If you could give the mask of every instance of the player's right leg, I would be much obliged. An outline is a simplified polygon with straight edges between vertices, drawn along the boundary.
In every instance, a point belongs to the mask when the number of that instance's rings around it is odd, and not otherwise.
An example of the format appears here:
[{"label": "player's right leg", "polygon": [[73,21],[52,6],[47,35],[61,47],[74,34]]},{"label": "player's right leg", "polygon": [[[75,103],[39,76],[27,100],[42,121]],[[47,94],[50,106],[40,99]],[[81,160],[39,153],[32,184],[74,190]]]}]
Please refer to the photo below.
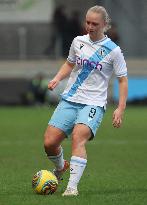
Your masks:
[{"label": "player's right leg", "polygon": [[54,164],[55,166],[54,173],[57,177],[60,181],[60,179],[65,171],[69,168],[69,163],[65,160],[64,159],[63,154],[63,150],[61,146],[61,142],[63,141],[65,137],[65,133],[61,130],[58,128],[54,127],[50,125],[49,125],[46,130],[44,137],[44,145],[45,151],[47,155],[49,160],[51,160]]},{"label": "player's right leg", "polygon": [[61,146],[60,146],[65,137],[65,133],[61,130],[58,128],[54,127],[50,125],[49,124],[45,132],[44,137],[44,145],[45,151],[48,156],[55,155],[59,155],[59,154],[61,151]]},{"label": "player's right leg", "polygon": [[[55,164],[55,169],[54,173],[57,175],[61,175],[59,174],[62,173],[67,170],[68,166],[69,168],[69,163],[66,163],[68,162],[64,160],[63,155],[63,150],[61,146],[61,143],[64,139],[66,137],[71,133],[72,128],[73,128],[76,116],[77,113],[75,108],[72,103],[62,100],[57,107],[54,112],[48,124],[49,124],[45,133],[44,144],[45,150],[49,159]],[[57,177],[59,178],[61,176]]]}]

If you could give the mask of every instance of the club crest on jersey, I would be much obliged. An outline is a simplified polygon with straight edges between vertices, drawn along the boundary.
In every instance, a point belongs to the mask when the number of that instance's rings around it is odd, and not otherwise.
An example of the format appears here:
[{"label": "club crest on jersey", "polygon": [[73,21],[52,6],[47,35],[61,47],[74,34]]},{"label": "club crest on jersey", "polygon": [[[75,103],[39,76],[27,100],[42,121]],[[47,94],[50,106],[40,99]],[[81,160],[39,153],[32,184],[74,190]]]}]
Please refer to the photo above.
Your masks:
[{"label": "club crest on jersey", "polygon": [[106,50],[103,48],[101,48],[98,50],[98,54],[103,57],[106,55]]},{"label": "club crest on jersey", "polygon": [[84,44],[80,44],[80,51],[84,46]]}]

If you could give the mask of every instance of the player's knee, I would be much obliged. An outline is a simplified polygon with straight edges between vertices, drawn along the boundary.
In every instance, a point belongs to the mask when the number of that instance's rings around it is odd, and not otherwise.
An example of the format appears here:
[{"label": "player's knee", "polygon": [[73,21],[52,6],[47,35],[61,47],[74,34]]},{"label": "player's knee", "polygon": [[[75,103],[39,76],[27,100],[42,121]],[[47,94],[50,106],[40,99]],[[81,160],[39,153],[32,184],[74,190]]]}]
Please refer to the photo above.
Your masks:
[{"label": "player's knee", "polygon": [[86,139],[82,136],[75,132],[73,132],[72,137],[72,142],[73,146],[77,147],[75,146],[81,146],[85,145],[86,141]]},{"label": "player's knee", "polygon": [[54,147],[56,143],[54,139],[47,133],[45,133],[44,138],[44,145],[45,151],[47,151],[51,149],[53,149],[53,147]]},{"label": "player's knee", "polygon": [[72,148],[75,149],[82,149],[80,148],[85,147],[86,144],[89,138],[87,135],[82,135],[84,134],[79,133],[79,131],[74,130],[72,134]]}]

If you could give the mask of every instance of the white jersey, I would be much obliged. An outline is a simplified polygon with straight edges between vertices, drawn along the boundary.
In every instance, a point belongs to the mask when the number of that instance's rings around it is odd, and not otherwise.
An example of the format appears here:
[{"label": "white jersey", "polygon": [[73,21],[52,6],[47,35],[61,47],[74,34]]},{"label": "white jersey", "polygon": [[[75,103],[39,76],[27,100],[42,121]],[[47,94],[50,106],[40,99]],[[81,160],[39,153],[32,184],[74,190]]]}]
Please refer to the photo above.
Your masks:
[{"label": "white jersey", "polygon": [[106,36],[105,38],[99,41],[93,42],[90,39],[89,35],[82,35],[84,36],[79,36],[74,39],[71,45],[68,58],[66,59],[71,63],[75,63],[75,66],[71,73],[70,77],[68,81],[67,86],[62,94],[62,98],[68,101],[84,104],[105,107],[107,102],[107,93],[108,83],[111,76],[114,70],[117,77],[126,76],[127,72],[126,64],[122,53],[120,47],[115,44],[111,39]]}]

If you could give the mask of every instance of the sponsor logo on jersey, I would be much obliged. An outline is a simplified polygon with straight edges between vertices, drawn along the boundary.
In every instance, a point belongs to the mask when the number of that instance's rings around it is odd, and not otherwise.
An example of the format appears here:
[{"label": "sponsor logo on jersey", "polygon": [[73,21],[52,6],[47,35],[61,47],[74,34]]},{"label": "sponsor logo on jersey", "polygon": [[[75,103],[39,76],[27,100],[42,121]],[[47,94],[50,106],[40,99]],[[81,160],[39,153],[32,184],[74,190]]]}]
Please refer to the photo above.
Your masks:
[{"label": "sponsor logo on jersey", "polygon": [[76,62],[77,65],[80,66],[84,66],[82,67],[86,66],[91,69],[98,69],[100,72],[102,69],[102,64],[101,64],[98,62],[92,61],[85,58],[83,59],[79,57],[77,57]]}]

